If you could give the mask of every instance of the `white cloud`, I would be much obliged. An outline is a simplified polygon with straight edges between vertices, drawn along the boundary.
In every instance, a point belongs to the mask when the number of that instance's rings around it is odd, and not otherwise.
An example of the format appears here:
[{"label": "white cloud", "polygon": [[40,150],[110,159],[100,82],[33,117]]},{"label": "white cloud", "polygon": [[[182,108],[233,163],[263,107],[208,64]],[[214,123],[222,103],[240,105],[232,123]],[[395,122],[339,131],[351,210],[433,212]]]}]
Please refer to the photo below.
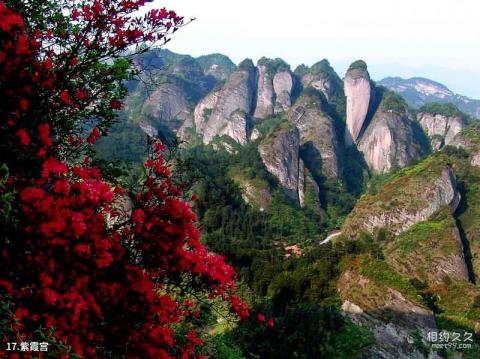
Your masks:
[{"label": "white cloud", "polygon": [[473,0],[343,0],[311,1],[307,0],[285,1],[237,0],[232,1],[208,0],[156,0],[155,5],[170,8],[187,17],[196,17],[196,21],[178,32],[168,46],[171,50],[196,55],[217,52],[225,53],[237,62],[246,57],[257,59],[262,56],[281,57],[294,66],[300,63],[312,63],[326,57],[334,63],[341,63],[362,57],[372,66],[399,63],[409,67],[428,66],[445,68],[453,70],[476,71],[480,62],[480,29],[478,25],[480,14],[480,2]]}]

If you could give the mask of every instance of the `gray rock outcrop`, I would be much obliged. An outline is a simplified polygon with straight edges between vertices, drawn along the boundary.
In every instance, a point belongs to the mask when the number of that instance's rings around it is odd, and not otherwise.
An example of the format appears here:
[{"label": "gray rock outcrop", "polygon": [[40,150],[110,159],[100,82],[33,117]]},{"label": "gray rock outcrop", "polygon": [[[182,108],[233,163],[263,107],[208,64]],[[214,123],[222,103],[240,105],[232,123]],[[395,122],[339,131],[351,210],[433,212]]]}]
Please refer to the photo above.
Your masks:
[{"label": "gray rock outcrop", "polygon": [[291,72],[286,70],[279,70],[275,75],[273,79],[273,88],[276,96],[275,100],[274,113],[280,113],[286,111],[291,107],[292,103],[291,96],[294,84],[293,78]]},{"label": "gray rock outcrop", "polygon": [[144,103],[141,110],[142,122],[144,127],[148,126],[152,127],[158,131],[163,129],[167,129],[175,133],[182,125],[186,118],[190,116],[193,109],[187,98],[185,93],[180,87],[173,83],[162,83],[153,91]]},{"label": "gray rock outcrop", "polygon": [[470,125],[461,132],[457,134],[450,144],[453,146],[463,148],[468,152],[471,165],[474,166],[480,167],[480,125],[477,123],[473,123]]},{"label": "gray rock outcrop", "polygon": [[304,93],[296,102],[294,106],[288,114],[288,120],[299,129],[301,138],[301,153],[307,167],[314,176],[322,175],[329,178],[337,178],[340,173],[339,155],[340,151],[334,124],[333,119],[326,114],[322,109],[321,99],[316,96],[310,96]]},{"label": "gray rock outcrop", "polygon": [[405,114],[400,114],[390,110],[386,111],[382,110],[378,110],[358,143],[358,148],[363,154],[366,162],[371,170],[380,173],[387,172],[394,168],[400,168],[404,167],[420,157],[424,154],[424,150],[421,145],[414,136],[414,129],[412,120]]},{"label": "gray rock outcrop", "polygon": [[356,142],[363,128],[367,116],[372,95],[372,91],[369,74],[367,70],[362,68],[354,68],[348,70],[345,76],[344,83],[344,88],[345,94],[347,101],[346,112],[345,146],[351,146]]},{"label": "gray rock outcrop", "polygon": [[269,172],[276,177],[280,185],[288,197],[298,203],[302,202],[305,178],[304,167],[299,155],[300,143],[300,134],[297,128],[289,125],[284,125],[275,130],[269,137],[262,141],[258,148],[262,161]]},{"label": "gray rock outcrop", "polygon": [[[375,344],[364,353],[365,357],[372,358],[395,359],[399,358],[406,359],[425,359],[427,356],[415,346],[412,337],[415,333],[426,341],[428,332],[437,330],[434,316],[432,311],[425,307],[420,305],[397,290],[389,287],[385,288],[374,281],[358,273],[353,269],[347,269],[341,276],[337,285],[342,304],[342,312],[356,324],[369,328],[374,334]],[[428,358],[440,358],[436,353],[430,352]]]},{"label": "gray rock outcrop", "polygon": [[204,143],[210,143],[215,136],[227,135],[242,144],[246,143],[248,139],[248,117],[252,110],[254,99],[256,80],[256,70],[250,60],[245,60],[238,68],[228,79],[225,84],[221,88],[214,91],[201,100],[195,109],[194,120],[197,132],[202,135]]},{"label": "gray rock outcrop", "polygon": [[273,77],[272,70],[265,64],[260,64],[257,66],[258,72],[257,95],[256,102],[256,106],[254,114],[254,117],[258,118],[263,119],[274,113],[274,105],[275,97],[273,85]]},{"label": "gray rock outcrop", "polygon": [[291,95],[293,87],[293,77],[286,64],[280,59],[275,60],[263,58],[258,62],[257,68],[258,72],[256,107],[253,116],[259,119],[264,119],[273,114],[283,112],[291,107]]},{"label": "gray rock outcrop", "polygon": [[[452,213],[456,210],[460,202],[461,196],[456,186],[456,179],[452,168],[445,165],[429,174],[430,179],[424,178],[421,173],[417,174],[417,179],[409,178],[410,182],[402,182],[403,188],[395,188],[395,193],[386,193],[385,197],[390,198],[388,202],[382,203],[383,194],[365,198],[359,202],[347,218],[344,225],[344,232],[347,236],[354,237],[363,231],[372,233],[379,228],[385,228],[395,235],[399,235],[418,222],[424,221],[444,207],[449,206]],[[403,196],[402,200],[397,196]]]},{"label": "gray rock outcrop", "polygon": [[433,150],[438,150],[447,145],[450,145],[457,134],[461,132],[466,125],[464,119],[457,117],[450,117],[440,114],[434,114],[422,112],[418,114],[418,120],[427,135],[430,139]]},{"label": "gray rock outcrop", "polygon": [[342,81],[331,66],[328,60],[324,59],[309,67],[301,64],[294,72],[300,77],[302,85],[304,89],[311,88],[315,89],[323,93],[329,103],[335,96],[343,96],[343,90]]}]

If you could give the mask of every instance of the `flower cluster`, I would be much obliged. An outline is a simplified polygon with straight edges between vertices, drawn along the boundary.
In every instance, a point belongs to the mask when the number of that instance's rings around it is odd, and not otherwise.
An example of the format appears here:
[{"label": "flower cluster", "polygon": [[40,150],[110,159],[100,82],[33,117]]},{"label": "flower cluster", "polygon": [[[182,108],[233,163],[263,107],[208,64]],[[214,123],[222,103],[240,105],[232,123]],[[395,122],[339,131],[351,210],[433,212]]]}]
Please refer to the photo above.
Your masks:
[{"label": "flower cluster", "polygon": [[[10,10],[0,1],[0,94],[5,101],[0,110],[0,163],[9,167],[8,189],[17,195],[12,205],[16,218],[1,229],[0,256],[0,296],[6,294],[13,299],[15,320],[11,322],[11,330],[31,339],[40,328],[51,329],[55,338],[70,346],[76,354],[89,358],[125,356],[131,358],[196,358],[203,341],[188,320],[190,316],[199,317],[199,303],[191,300],[193,294],[209,300],[222,299],[230,302],[232,310],[242,318],[248,317],[248,308],[236,294],[234,270],[220,256],[210,253],[201,242],[195,215],[170,177],[170,170],[162,155],[163,145],[155,142],[152,156],[145,164],[148,174],[140,193],[128,193],[104,180],[99,169],[90,165],[88,157],[81,161],[83,144],[93,144],[103,131],[104,119],[109,119],[121,105],[121,84],[130,65],[119,58],[109,65],[103,59],[113,58],[131,45],[156,41],[175,29],[182,21],[173,11],[151,10],[142,19],[128,16],[145,4],[146,0],[84,0],[81,8],[69,0],[51,2],[57,11],[42,20],[35,17],[24,22],[18,13]],[[117,199],[130,197],[134,208],[130,215],[120,221]],[[81,136],[84,122],[94,116],[98,122],[86,139]],[[13,2],[22,14],[22,2]]]}]

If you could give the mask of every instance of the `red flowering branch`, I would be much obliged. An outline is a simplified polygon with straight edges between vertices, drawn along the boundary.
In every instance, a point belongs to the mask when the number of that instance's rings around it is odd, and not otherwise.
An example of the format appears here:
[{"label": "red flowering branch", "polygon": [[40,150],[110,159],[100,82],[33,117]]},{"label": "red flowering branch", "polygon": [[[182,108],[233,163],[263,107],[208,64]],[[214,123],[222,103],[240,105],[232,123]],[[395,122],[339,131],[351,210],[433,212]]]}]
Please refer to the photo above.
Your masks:
[{"label": "red flowering branch", "polygon": [[[197,350],[203,343],[188,318],[198,316],[200,304],[192,300],[190,293],[213,300],[220,298],[229,302],[233,311],[242,318],[248,316],[248,309],[236,294],[235,273],[222,257],[208,252],[201,242],[195,216],[188,204],[181,200],[182,191],[173,184],[168,167],[162,156],[163,146],[157,142],[152,156],[146,164],[148,175],[141,192],[132,195],[133,211],[120,223],[117,200],[127,195],[105,181],[99,169],[91,166],[88,158],[79,163],[79,149],[94,142],[107,129],[124,93],[123,81],[130,77],[130,65],[120,55],[131,46],[154,43],[176,29],[183,20],[173,12],[153,10],[139,19],[132,16],[146,1],[140,0],[84,0],[81,7],[71,0],[9,2],[18,12],[11,11],[0,1],[0,94],[6,101],[0,109],[0,163],[11,171],[1,190],[16,194],[11,203],[14,215],[0,231],[0,294],[13,298],[15,320],[11,321],[11,331],[32,340],[40,328],[48,330],[77,354],[88,358],[109,357],[149,358],[200,357]],[[85,140],[82,128],[93,118],[96,124]]]}]

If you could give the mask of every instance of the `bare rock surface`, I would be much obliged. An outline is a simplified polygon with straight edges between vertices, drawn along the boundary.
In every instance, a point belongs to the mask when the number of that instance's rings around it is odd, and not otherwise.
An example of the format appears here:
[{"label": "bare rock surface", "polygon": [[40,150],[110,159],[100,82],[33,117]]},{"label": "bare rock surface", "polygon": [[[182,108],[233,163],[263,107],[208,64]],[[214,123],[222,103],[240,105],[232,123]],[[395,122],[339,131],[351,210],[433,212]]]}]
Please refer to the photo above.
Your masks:
[{"label": "bare rock surface", "polygon": [[265,166],[270,173],[275,176],[288,197],[300,204],[303,195],[302,191],[304,186],[304,177],[305,179],[304,166],[299,156],[300,142],[300,134],[297,128],[292,126],[284,126],[279,128],[270,136],[261,142],[259,148],[259,152]]},{"label": "bare rock surface", "polygon": [[200,101],[195,110],[194,119],[197,132],[202,134],[204,143],[210,143],[215,136],[219,136],[226,135],[231,137],[236,141],[243,144],[247,142],[248,134],[248,117],[252,110],[254,99],[256,80],[256,70],[250,60],[245,60],[229,78],[223,86],[208,95]]},{"label": "bare rock surface", "polygon": [[302,95],[296,102],[294,106],[288,115],[288,120],[299,129],[301,138],[302,156],[306,163],[306,165],[313,174],[322,175],[329,178],[338,178],[341,171],[339,155],[340,149],[334,123],[332,118],[321,109],[321,99],[315,96]]},{"label": "bare rock surface", "polygon": [[346,111],[345,145],[350,146],[354,144],[359,137],[364,125],[367,116],[372,95],[372,91],[369,74],[366,69],[359,69],[355,68],[347,71],[344,81],[344,87],[345,95],[347,100]]},{"label": "bare rock surface", "polygon": [[407,166],[414,160],[418,159],[424,154],[424,150],[421,145],[416,139],[412,120],[406,114],[402,114],[392,111],[379,110],[377,111],[368,127],[362,136],[358,144],[359,151],[363,153],[366,162],[373,171],[380,173],[388,172],[394,168],[401,168]]},{"label": "bare rock surface", "polygon": [[461,132],[466,125],[464,120],[459,117],[449,117],[441,114],[421,113],[417,116],[419,122],[431,141],[432,149],[437,150],[441,149],[443,146],[450,145],[457,134]]}]

